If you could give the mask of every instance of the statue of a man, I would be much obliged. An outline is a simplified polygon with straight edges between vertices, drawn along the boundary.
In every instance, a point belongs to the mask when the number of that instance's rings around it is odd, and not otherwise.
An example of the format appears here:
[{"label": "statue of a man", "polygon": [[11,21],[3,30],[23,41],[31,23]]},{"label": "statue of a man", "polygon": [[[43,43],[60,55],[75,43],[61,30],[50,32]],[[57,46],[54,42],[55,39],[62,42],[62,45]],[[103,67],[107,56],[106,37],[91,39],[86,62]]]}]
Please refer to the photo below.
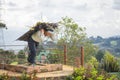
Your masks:
[{"label": "statue of a man", "polygon": [[40,41],[41,43],[42,39],[42,38],[46,37],[46,36],[51,38],[53,40],[54,35],[53,32],[56,27],[57,29],[57,24],[55,23],[37,23],[35,27],[31,27],[33,28],[30,30],[22,36],[19,38],[17,39],[20,40],[27,41],[28,43],[29,51],[28,58],[27,59],[30,65],[34,65],[35,64],[36,50],[36,49],[39,44]]}]

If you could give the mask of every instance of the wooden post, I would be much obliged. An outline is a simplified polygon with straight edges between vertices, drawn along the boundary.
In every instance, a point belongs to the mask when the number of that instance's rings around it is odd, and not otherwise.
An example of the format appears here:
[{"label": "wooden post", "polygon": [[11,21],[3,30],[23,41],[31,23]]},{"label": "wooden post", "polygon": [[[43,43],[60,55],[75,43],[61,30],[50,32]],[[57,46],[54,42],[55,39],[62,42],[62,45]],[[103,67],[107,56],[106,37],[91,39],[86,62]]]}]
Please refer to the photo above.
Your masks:
[{"label": "wooden post", "polygon": [[84,49],[85,48],[81,47],[81,66],[84,66]]},{"label": "wooden post", "polygon": [[67,45],[64,45],[64,63],[66,66],[67,60]]}]

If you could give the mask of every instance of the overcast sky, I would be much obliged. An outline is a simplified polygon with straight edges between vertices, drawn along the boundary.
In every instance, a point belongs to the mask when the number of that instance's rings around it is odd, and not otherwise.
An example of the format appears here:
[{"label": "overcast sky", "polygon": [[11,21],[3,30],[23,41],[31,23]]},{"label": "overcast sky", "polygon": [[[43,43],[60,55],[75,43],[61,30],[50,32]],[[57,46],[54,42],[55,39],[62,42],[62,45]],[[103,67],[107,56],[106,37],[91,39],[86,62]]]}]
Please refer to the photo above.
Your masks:
[{"label": "overcast sky", "polygon": [[109,37],[115,35],[119,35],[120,33],[120,0],[5,0],[4,11],[4,13],[3,18],[8,28],[8,30],[4,30],[5,36],[6,44],[13,42],[15,43],[15,39],[16,39],[21,35],[26,32],[29,28],[26,26],[34,25],[37,21],[56,22],[60,21],[61,19],[61,17],[63,17],[67,16],[73,18],[73,20],[79,24],[79,26],[81,26],[86,27],[87,31],[86,29],[87,36],[96,36]]}]

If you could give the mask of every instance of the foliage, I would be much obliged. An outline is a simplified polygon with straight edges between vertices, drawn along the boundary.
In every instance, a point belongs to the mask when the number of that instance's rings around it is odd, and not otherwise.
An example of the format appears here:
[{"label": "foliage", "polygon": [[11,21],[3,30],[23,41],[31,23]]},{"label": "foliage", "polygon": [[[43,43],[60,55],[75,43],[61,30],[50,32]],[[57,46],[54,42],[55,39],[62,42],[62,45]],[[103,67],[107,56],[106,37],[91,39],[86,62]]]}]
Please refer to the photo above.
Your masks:
[{"label": "foliage", "polygon": [[50,63],[63,63],[63,58],[62,54],[48,54],[47,58]]},{"label": "foliage", "polygon": [[20,76],[20,80],[38,80],[36,76],[37,72],[35,69],[32,73],[28,74],[26,72],[22,72],[24,73]]},{"label": "foliage", "polygon": [[95,54],[94,44],[93,46],[92,43],[87,39],[85,31],[86,29],[85,27],[81,27],[74,21],[72,20],[74,19],[67,17],[65,17],[58,23],[62,26],[60,27],[59,28],[59,36],[58,43],[56,44],[60,45],[59,44],[63,45],[66,44],[67,46],[67,50],[68,54],[67,56],[68,60],[68,64],[73,64],[74,62],[75,57],[80,56],[80,47],[83,46],[84,46],[85,56],[85,61],[89,60],[90,56]]},{"label": "foliage", "polygon": [[120,35],[118,36],[114,36],[106,38],[103,38],[99,36],[95,37],[91,37],[89,38],[93,43],[94,44],[95,44],[99,47],[101,48],[99,49],[108,50],[115,56],[118,57],[120,57],[120,44],[119,46],[120,42]]},{"label": "foliage", "polygon": [[20,80],[31,80],[29,75],[25,72],[24,71],[20,78]]},{"label": "foliage", "polygon": [[9,65],[18,65],[18,62],[13,62]]},{"label": "foliage", "polygon": [[19,64],[25,63],[26,61],[26,56],[24,50],[20,50],[17,55],[17,60]]},{"label": "foliage", "polygon": [[118,72],[120,69],[120,65],[118,59],[111,54],[109,53],[111,52],[106,51],[106,53],[103,58],[101,62],[101,69],[102,67],[105,71],[110,72]]},{"label": "foliage", "polygon": [[120,72],[118,72],[117,76],[119,80],[120,80]]},{"label": "foliage", "polygon": [[91,56],[95,56],[98,50],[98,48],[92,44],[89,40],[86,40],[86,42],[84,42],[84,56],[85,62],[88,62],[90,60]]},{"label": "foliage", "polygon": [[0,76],[0,80],[10,80],[10,76],[9,78],[8,73],[5,74],[5,73],[1,75]]},{"label": "foliage", "polygon": [[14,51],[2,50],[1,48],[0,53],[0,63],[4,63],[2,62],[9,64],[14,61],[16,60],[16,54],[15,56]]},{"label": "foliage", "polygon": [[[81,27],[79,27],[77,23],[74,22],[72,18],[66,17],[64,18],[62,18],[62,19],[59,23],[63,26],[65,27],[59,29],[62,29],[58,32],[61,32],[61,40],[64,40],[65,43],[70,42],[68,43],[73,43],[73,41],[83,40],[82,39],[84,40],[86,33],[84,32],[85,30],[85,28]],[[80,34],[81,34],[81,35],[80,36]]]},{"label": "foliage", "polygon": [[10,50],[6,50],[0,49],[0,63],[4,63],[3,62],[7,64],[10,64],[14,62],[23,63],[26,61],[26,57],[24,51],[22,50],[19,51],[18,54],[15,54],[14,51]]},{"label": "foliage", "polygon": [[0,80],[38,80],[38,78],[36,76],[37,71],[35,70],[32,72],[34,73],[28,74],[25,72],[23,72],[21,76],[18,78],[14,77],[10,77],[8,73],[3,73],[5,74],[0,75]]},{"label": "foliage", "polygon": [[98,61],[101,62],[101,60],[103,57],[105,53],[105,51],[103,50],[99,50],[95,56]]},{"label": "foliage", "polygon": [[1,22],[0,23],[0,28],[5,28],[6,26],[7,25]]},{"label": "foliage", "polygon": [[87,62],[90,64],[95,68],[98,69],[99,63],[96,58],[92,56],[90,60]]},{"label": "foliage", "polygon": [[23,50],[20,50],[17,55],[18,58],[26,58],[25,54]]},{"label": "foliage", "polygon": [[73,74],[66,79],[69,80],[118,80],[116,76],[114,75],[107,74],[106,72],[102,71],[101,72],[97,71],[94,67],[89,67],[83,68],[85,67],[79,67],[81,68],[76,68]]}]

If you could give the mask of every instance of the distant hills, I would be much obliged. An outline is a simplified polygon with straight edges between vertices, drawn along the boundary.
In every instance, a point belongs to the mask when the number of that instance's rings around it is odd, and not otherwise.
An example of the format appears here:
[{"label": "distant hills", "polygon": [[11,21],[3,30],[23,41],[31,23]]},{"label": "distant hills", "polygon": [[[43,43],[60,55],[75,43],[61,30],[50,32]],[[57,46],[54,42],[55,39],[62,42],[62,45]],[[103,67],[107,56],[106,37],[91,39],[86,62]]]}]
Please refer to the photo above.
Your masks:
[{"label": "distant hills", "polygon": [[[114,36],[106,38],[100,37],[102,36],[99,36],[95,37],[89,37],[89,41],[90,39],[94,45],[98,46],[100,50],[107,50],[111,52],[114,56],[120,57],[120,36]],[[48,41],[50,42],[46,42],[45,44],[41,44],[43,45],[43,49],[49,49],[54,48],[54,50],[57,46],[57,48],[60,47],[58,48],[63,49],[62,46],[55,45],[57,44],[51,41]]]},{"label": "distant hills", "polygon": [[120,57],[120,36],[114,36],[107,38],[103,38],[100,36],[96,36],[98,37],[90,37],[89,39],[92,41],[94,45],[98,46],[100,50],[108,50],[109,51],[114,55],[118,57]]}]

